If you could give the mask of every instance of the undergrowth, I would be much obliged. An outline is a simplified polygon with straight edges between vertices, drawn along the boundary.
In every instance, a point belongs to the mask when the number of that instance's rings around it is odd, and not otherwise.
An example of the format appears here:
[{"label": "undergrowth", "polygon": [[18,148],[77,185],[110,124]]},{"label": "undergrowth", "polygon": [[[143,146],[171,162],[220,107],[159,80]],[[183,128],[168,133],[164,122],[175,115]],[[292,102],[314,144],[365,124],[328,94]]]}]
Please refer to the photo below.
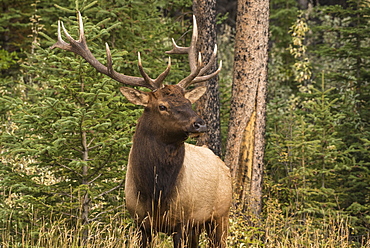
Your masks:
[{"label": "undergrowth", "polygon": [[[276,248],[301,247],[322,247],[329,248],[370,247],[370,241],[355,242],[351,241],[350,236],[351,227],[349,221],[341,215],[329,216],[319,219],[308,216],[304,219],[299,219],[292,213],[284,214],[278,202],[273,200],[267,200],[262,218],[254,218],[245,214],[239,209],[233,208],[231,212],[228,242],[229,247],[272,247]],[[9,223],[1,227],[0,237],[1,241],[0,248],[21,247],[48,248],[93,247],[111,248],[116,247],[131,248],[138,247],[140,237],[132,221],[126,218],[124,214],[117,214],[111,217],[108,223],[94,222],[86,226],[78,224],[72,229],[69,225],[67,219],[61,218],[57,221],[49,221],[56,218],[44,216],[40,218],[38,213],[34,210],[34,217],[28,225],[17,230],[9,230],[10,224],[13,220],[10,215],[5,223]],[[159,248],[173,247],[171,238],[163,234],[159,234],[154,237],[154,247]],[[206,247],[206,235],[201,235],[200,247]]]}]

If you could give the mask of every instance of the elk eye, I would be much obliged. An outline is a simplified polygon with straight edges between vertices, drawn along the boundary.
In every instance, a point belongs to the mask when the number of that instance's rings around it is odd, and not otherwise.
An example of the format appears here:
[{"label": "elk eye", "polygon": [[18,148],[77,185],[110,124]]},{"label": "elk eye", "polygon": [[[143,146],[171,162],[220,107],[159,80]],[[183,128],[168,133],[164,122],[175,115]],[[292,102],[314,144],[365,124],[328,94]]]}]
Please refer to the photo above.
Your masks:
[{"label": "elk eye", "polygon": [[159,110],[162,111],[166,111],[167,109],[167,107],[163,105],[159,105]]}]

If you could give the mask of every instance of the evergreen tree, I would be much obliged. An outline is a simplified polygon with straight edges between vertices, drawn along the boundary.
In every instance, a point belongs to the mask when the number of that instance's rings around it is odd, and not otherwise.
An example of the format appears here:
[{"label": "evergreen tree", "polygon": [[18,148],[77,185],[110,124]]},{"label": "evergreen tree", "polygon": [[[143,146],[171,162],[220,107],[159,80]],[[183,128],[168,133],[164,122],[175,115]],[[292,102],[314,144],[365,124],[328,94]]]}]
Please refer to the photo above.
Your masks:
[{"label": "evergreen tree", "polygon": [[[10,222],[14,234],[28,224],[33,215],[33,211],[56,218],[67,218],[72,228],[77,223],[87,225],[97,220],[103,221],[107,218],[107,214],[120,216],[125,215],[121,190],[132,136],[136,121],[141,112],[120,95],[118,83],[99,74],[84,60],[70,53],[47,48],[56,41],[56,20],[59,15],[72,36],[78,37],[78,26],[76,18],[76,10],[83,11],[85,32],[91,50],[100,61],[105,61],[105,49],[104,42],[108,42],[111,47],[115,70],[132,75],[137,74],[137,52],[141,50],[144,64],[148,73],[154,77],[166,66],[164,51],[170,47],[170,36],[179,29],[179,23],[170,21],[162,15],[164,7],[175,8],[181,5],[181,1],[172,2],[158,1],[158,9],[145,3],[132,5],[129,0],[115,3],[95,2],[77,2],[68,3],[64,6],[58,6],[42,9],[35,8],[38,14],[33,21],[33,29],[32,46],[22,64],[22,74],[24,79],[14,83],[17,87],[13,88],[2,85],[0,97],[1,109],[5,117],[0,138],[2,157],[2,163],[0,168],[1,186],[4,190],[0,201],[2,226]],[[43,24],[43,15],[47,16],[48,25]],[[84,238],[89,234],[85,231]]]},{"label": "evergreen tree", "polygon": [[[23,67],[31,74],[37,76],[33,84],[24,86],[27,93],[24,99],[8,97],[3,98],[6,105],[14,106],[15,111],[12,120],[16,126],[12,133],[3,133],[2,142],[10,157],[22,157],[28,160],[27,164],[21,163],[18,167],[10,161],[6,163],[3,169],[4,177],[2,184],[14,193],[21,194],[17,208],[34,206],[43,213],[52,212],[71,216],[72,224],[79,220],[83,224],[87,224],[96,218],[102,215],[103,211],[112,211],[123,203],[123,196],[118,193],[124,177],[124,166],[127,156],[131,135],[138,112],[132,109],[129,114],[125,114],[129,107],[117,92],[119,85],[99,75],[80,59],[59,53],[55,54],[48,49],[39,48],[36,53],[30,55],[28,65]],[[90,36],[98,36],[103,34],[104,30],[87,21],[86,29]],[[103,50],[96,48],[95,52],[102,56]],[[19,212],[28,213],[25,208]]]},{"label": "evergreen tree", "polygon": [[[366,18],[361,21],[357,20],[361,7],[362,15],[368,11],[363,3],[347,9],[337,6],[316,9],[314,21],[322,20],[320,29],[311,29],[313,21],[309,22],[305,32],[297,27],[306,27],[298,23],[305,21],[302,16],[309,17],[309,13],[302,13],[291,30],[292,44],[289,49],[296,60],[292,67],[297,87],[282,87],[284,78],[277,74],[272,76],[277,80],[273,89],[268,109],[268,145],[266,149],[266,159],[270,176],[280,189],[278,198],[286,204],[286,212],[300,213],[303,220],[307,213],[316,216],[318,222],[325,215],[331,212],[340,212],[350,217],[354,237],[365,235],[368,228],[368,196],[369,172],[368,152],[364,143],[369,134],[367,128],[366,119],[367,101],[363,100],[368,91],[358,90],[358,80],[365,89],[368,84],[365,77],[357,78],[356,71],[363,71],[366,75],[367,52],[360,54],[357,50],[367,46],[366,30],[365,26]],[[362,32],[362,41],[355,46],[356,32]],[[353,22],[359,25],[353,29],[347,26]],[[343,18],[342,13],[353,13]],[[320,49],[314,49],[320,43]],[[354,70],[358,65],[361,70]]]},{"label": "evergreen tree", "polygon": [[[313,70],[325,70],[327,77],[327,83],[336,88],[332,95],[345,100],[347,104],[342,106],[340,110],[347,114],[347,118],[342,124],[342,128],[338,131],[344,142],[346,147],[351,150],[351,154],[353,157],[353,163],[348,162],[347,167],[342,171],[345,178],[341,186],[341,190],[345,198],[343,198],[342,207],[358,221],[356,227],[361,228],[360,232],[355,235],[364,234],[369,227],[369,201],[368,196],[370,192],[366,185],[369,185],[370,155],[369,151],[366,147],[366,139],[370,138],[369,113],[370,92],[369,75],[370,51],[369,21],[370,7],[368,1],[362,0],[349,0],[346,6],[340,6],[338,5],[320,8],[319,17],[320,23],[315,31],[314,44],[319,44],[315,51],[319,58],[320,63],[317,63]],[[321,42],[316,41],[320,38]]]}]

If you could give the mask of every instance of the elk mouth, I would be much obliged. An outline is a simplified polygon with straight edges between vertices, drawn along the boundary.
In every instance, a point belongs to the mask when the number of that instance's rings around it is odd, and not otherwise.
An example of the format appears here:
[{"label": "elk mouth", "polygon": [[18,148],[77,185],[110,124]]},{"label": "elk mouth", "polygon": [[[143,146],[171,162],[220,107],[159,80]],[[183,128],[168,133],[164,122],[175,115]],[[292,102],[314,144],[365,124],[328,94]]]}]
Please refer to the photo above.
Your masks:
[{"label": "elk mouth", "polygon": [[188,137],[191,138],[197,138],[204,134],[204,132],[200,132],[202,133],[188,133]]}]

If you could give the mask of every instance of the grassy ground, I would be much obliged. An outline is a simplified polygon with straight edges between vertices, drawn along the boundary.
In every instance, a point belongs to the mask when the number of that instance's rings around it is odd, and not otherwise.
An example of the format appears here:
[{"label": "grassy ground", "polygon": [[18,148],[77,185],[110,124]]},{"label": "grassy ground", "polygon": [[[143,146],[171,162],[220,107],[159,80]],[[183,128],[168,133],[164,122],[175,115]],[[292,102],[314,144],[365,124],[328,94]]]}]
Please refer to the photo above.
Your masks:
[{"label": "grassy ground", "polygon": [[[346,218],[339,216],[328,216],[318,221],[308,217],[304,220],[285,216],[273,202],[269,202],[267,206],[265,217],[263,220],[255,221],[248,219],[238,211],[234,210],[230,217],[230,234],[228,240],[228,247],[263,247],[286,248],[290,247],[331,248],[370,247],[370,241],[364,241],[355,243],[350,240],[350,232],[351,228]],[[85,243],[82,243],[86,228],[78,224],[74,229],[69,228],[65,218],[58,221],[51,222],[47,217],[35,218],[35,222],[16,230],[17,235],[11,234],[7,227],[1,227],[0,238],[0,248],[21,247],[44,248],[98,247],[111,248],[116,247],[131,248],[138,247],[139,236],[131,220],[121,219],[116,216],[112,216],[111,220],[108,224],[94,223],[89,226],[89,233]],[[163,248],[172,247],[171,239],[163,234],[158,234],[154,240],[156,248]],[[202,236],[200,247],[206,247],[206,237]]]}]

